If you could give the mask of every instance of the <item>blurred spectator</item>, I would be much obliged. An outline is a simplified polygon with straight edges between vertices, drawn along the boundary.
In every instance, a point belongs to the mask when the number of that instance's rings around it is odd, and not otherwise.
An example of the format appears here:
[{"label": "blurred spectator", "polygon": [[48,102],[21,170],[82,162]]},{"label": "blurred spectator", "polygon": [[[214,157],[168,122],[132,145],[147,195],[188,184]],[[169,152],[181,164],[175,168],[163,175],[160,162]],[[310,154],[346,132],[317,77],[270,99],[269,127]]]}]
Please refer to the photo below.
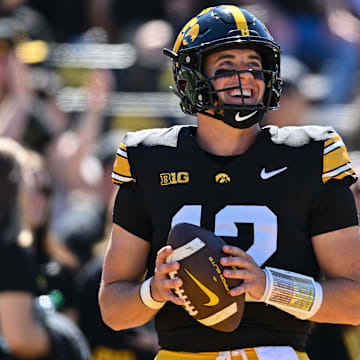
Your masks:
[{"label": "blurred spectator", "polygon": [[[175,0],[163,0],[162,3],[163,9],[164,7],[165,19],[173,25],[175,34],[178,34],[187,21],[195,14],[199,13],[203,9],[213,6],[219,5],[225,2],[222,1],[199,0],[185,0],[181,1]],[[226,3],[232,3],[228,1],[227,1]],[[218,2],[218,4],[214,3]]]},{"label": "blurred spectator", "polygon": [[[150,2],[145,0],[141,0],[136,2],[124,4],[123,2],[115,1],[109,1],[110,10],[110,14],[112,14],[112,20],[116,27],[117,37],[115,41],[118,42],[126,42],[133,36],[132,31],[145,22],[155,19],[164,19],[164,7],[162,1]],[[158,35],[163,35],[159,33]]]},{"label": "blurred spectator", "polygon": [[[50,80],[49,72],[45,73],[45,68],[40,77],[35,80],[34,76],[31,82],[31,76],[36,74],[30,67],[19,59],[17,51],[21,45],[26,44],[19,37],[18,30],[12,19],[0,19],[0,45],[1,50],[0,55],[0,136],[6,136],[14,139],[34,150],[45,153],[54,139],[67,125],[67,119],[57,108],[55,104],[55,94],[59,84],[53,81],[43,81]],[[44,60],[38,57],[37,61]],[[27,55],[22,52],[22,56]]]},{"label": "blurred spectator", "polygon": [[[75,236],[81,244],[78,234],[86,241],[91,243],[91,239],[86,234],[93,233],[91,229],[98,228],[97,224],[102,224],[104,203],[107,201],[103,199],[103,165],[94,154],[93,149],[95,145],[99,140],[104,132],[106,118],[104,113],[112,87],[113,81],[111,72],[104,70],[95,70],[89,72],[84,84],[87,100],[85,110],[79,119],[74,120],[71,127],[58,138],[49,165],[54,176],[54,209],[52,227],[61,239],[70,239]],[[79,249],[83,249],[83,254],[86,258],[86,247],[81,245]],[[94,234],[95,238],[101,237],[102,230],[100,233]],[[91,228],[87,229],[88,219],[92,219],[89,223]]]},{"label": "blurred spectator", "polygon": [[[311,71],[322,75],[328,89],[321,102],[328,104],[342,104],[351,102],[354,96],[356,88],[355,74],[359,71],[360,58],[359,49],[359,32],[354,27],[349,25],[349,17],[340,15],[345,13],[349,15],[350,0],[333,0],[324,2],[320,0],[296,0],[292,1],[282,0],[271,1],[263,0],[259,2],[266,7],[269,13],[268,24],[274,37],[278,39],[284,54],[295,56],[306,64]],[[340,36],[339,29],[347,29],[351,36]],[[355,20],[354,14],[351,19]]]},{"label": "blurred spectator", "polygon": [[[92,151],[89,155],[95,161],[99,161],[99,174],[92,193],[90,194],[83,191],[72,191],[67,198],[67,208],[58,219],[55,225],[55,228],[58,240],[61,243],[75,255],[79,268],[93,257],[93,249],[96,244],[103,240],[105,234],[108,214],[108,207],[115,190],[114,185],[111,180],[111,174],[114,161],[114,157],[120,140],[124,134],[124,130],[115,130],[103,134],[95,143]],[[81,167],[85,167],[85,171],[91,170],[87,165],[86,159]]]},{"label": "blurred spectator", "polygon": [[46,331],[34,315],[32,306],[35,292],[33,263],[29,249],[22,246],[18,243],[22,228],[21,219],[21,210],[19,202],[19,195],[23,181],[22,164],[25,154],[21,146],[7,139],[0,139],[0,157],[1,207],[0,217],[1,225],[1,249],[0,253],[1,258],[0,313],[1,334],[9,348],[10,352],[19,357],[40,357],[50,353],[50,339]]},{"label": "blurred spectator", "polygon": [[52,180],[41,155],[31,150],[27,150],[26,160],[23,166],[24,176],[25,180],[22,188],[21,205],[23,213],[23,219],[24,227],[23,234],[27,236],[27,241],[32,243],[34,259],[36,263],[36,275],[37,295],[53,294],[57,309],[67,313],[68,315],[73,316],[74,298],[74,277],[77,264],[75,257],[67,248],[57,241],[54,235],[50,230],[49,225],[51,217],[52,203]]},{"label": "blurred spectator", "polygon": [[[0,221],[1,225],[0,244],[1,267],[0,290],[0,359],[24,359],[28,358],[46,360],[89,360],[88,344],[80,331],[70,319],[49,308],[50,302],[44,305],[43,298],[34,298],[38,291],[36,260],[33,252],[35,248],[32,238],[24,224],[24,214],[23,202],[26,190],[24,190],[30,180],[25,168],[28,163],[28,155],[25,149],[18,143],[8,138],[0,138],[0,181],[2,190],[1,197]],[[38,219],[35,215],[33,220]]]},{"label": "blurred spectator", "polygon": [[159,91],[160,74],[167,65],[167,60],[163,55],[161,50],[165,47],[169,47],[173,40],[173,28],[167,21],[159,19],[155,19],[140,24],[133,30],[133,34],[126,40],[133,44],[136,50],[137,56],[136,63],[127,69],[116,72],[118,81],[117,88],[121,91]]},{"label": "blurred spectator", "polygon": [[75,254],[79,263],[75,286],[75,299],[77,314],[77,321],[89,342],[91,348],[93,360],[100,360],[107,356],[114,359],[123,358],[144,360],[153,359],[157,342],[156,336],[151,326],[117,332],[112,330],[103,323],[98,306],[98,292],[101,275],[104,248],[101,244],[108,239],[110,213],[109,206],[114,195],[114,185],[111,180],[111,175],[116,151],[119,143],[125,134],[125,130],[112,130],[101,135],[94,146],[90,155],[99,161],[102,170],[100,179],[97,183],[97,200],[81,192],[73,192],[71,205],[58,223],[58,240]]},{"label": "blurred spectator", "polygon": [[[28,0],[27,2],[29,6],[37,11],[45,17],[50,25],[53,35],[53,40],[56,42],[71,42],[73,38],[87,30],[88,26],[87,13],[86,8],[90,0],[78,0],[76,1],[70,0],[52,1],[44,0]],[[65,22],[67,26],[63,26]]]},{"label": "blurred spectator", "polygon": [[0,7],[0,18],[11,18],[17,22],[17,26],[23,30],[27,37],[33,40],[37,40],[52,41],[53,37],[51,28],[46,18],[30,6],[26,6],[27,0],[1,0]]},{"label": "blurred spectator", "polygon": [[[29,0],[29,5],[36,9],[46,17],[51,25],[54,33],[54,37],[57,42],[73,42],[91,27],[102,27],[108,34],[111,43],[124,42],[124,33],[128,32],[132,27],[143,21],[155,18],[162,18],[164,13],[161,2],[150,2],[142,1],[134,3],[127,3],[126,7],[122,2],[110,0],[79,0],[75,1],[69,0],[63,0],[60,2],[50,2],[46,0]],[[68,26],[64,26],[64,18]]]},{"label": "blurred spectator", "polygon": [[54,158],[51,163],[55,166],[51,170],[55,172],[56,178],[61,180],[69,189],[75,189],[90,192],[93,188],[98,177],[96,171],[93,175],[90,171],[82,171],[84,167],[83,165],[91,151],[91,147],[95,144],[103,132],[105,125],[105,111],[113,85],[112,72],[105,70],[89,70],[85,76],[82,85],[84,89],[86,101],[83,112],[77,117],[73,119],[71,124],[67,130],[57,139],[57,145],[54,151]]}]

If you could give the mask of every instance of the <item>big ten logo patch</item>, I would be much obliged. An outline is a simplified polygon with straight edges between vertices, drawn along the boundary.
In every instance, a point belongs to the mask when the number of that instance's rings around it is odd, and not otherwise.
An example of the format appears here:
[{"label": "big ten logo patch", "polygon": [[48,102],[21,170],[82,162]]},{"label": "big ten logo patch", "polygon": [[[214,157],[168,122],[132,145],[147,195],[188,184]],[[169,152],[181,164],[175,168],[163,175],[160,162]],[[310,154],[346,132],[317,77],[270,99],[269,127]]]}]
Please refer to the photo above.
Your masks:
[{"label": "big ten logo patch", "polygon": [[117,350],[100,346],[94,349],[91,359],[94,360],[136,360],[136,355],[134,351],[129,349]]},{"label": "big ten logo patch", "polygon": [[172,185],[189,183],[190,179],[190,176],[188,172],[184,171],[179,171],[181,172],[174,172],[160,173],[160,184],[161,186]]}]

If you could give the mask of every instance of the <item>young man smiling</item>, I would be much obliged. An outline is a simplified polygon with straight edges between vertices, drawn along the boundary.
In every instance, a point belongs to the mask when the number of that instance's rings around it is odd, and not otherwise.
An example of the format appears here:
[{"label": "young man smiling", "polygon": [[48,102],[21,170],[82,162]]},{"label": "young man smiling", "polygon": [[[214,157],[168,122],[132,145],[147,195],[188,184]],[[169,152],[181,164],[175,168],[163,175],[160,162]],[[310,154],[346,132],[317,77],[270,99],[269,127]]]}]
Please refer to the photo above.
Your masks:
[{"label": "young man smiling", "polygon": [[[120,185],[114,206],[112,235],[106,252],[99,298],[103,319],[112,328],[118,330],[141,325],[154,317],[160,346],[156,360],[199,359],[246,359],[277,360],[306,359],[305,346],[310,329],[310,321],[351,324],[360,324],[360,242],[357,215],[353,197],[349,187],[356,179],[343,142],[333,128],[313,126],[281,129],[272,126],[261,129],[258,124],[265,112],[278,108],[281,89],[280,68],[280,49],[263,24],[252,14],[235,6],[221,5],[204,10],[186,24],[178,37],[172,50],[163,50],[172,60],[176,87],[174,91],[180,98],[183,111],[197,116],[198,126],[175,126],[168,129],[145,130],[127,134],[119,148],[114,165],[113,180]],[[241,285],[231,289],[231,296],[246,294],[245,312],[239,327],[230,334],[200,324],[182,309],[184,302],[172,292],[183,283],[180,278],[169,279],[168,274],[179,269],[179,262],[165,263],[172,250],[166,243],[169,230],[179,222],[188,222],[211,230],[227,242],[221,262],[225,266],[224,277],[244,280]],[[171,180],[163,183],[165,175]]]}]

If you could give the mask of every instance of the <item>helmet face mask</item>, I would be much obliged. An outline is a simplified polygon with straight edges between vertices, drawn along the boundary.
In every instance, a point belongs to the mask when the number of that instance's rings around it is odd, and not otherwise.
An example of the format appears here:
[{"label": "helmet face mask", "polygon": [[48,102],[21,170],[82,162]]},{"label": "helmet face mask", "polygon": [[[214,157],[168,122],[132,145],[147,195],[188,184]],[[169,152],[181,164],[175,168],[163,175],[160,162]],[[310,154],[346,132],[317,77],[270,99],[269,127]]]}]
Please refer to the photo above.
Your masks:
[{"label": "helmet face mask", "polygon": [[[206,9],[188,22],[178,36],[172,51],[165,49],[164,54],[171,56],[173,60],[173,73],[176,86],[175,93],[181,98],[181,107],[184,112],[190,114],[203,113],[223,121],[236,128],[246,128],[261,120],[265,112],[279,107],[279,100],[282,84],[279,74],[280,70],[280,48],[273,40],[270,34],[261,21],[251,14],[244,10],[232,5],[222,5]],[[233,75],[238,75],[240,93],[242,93],[241,78],[241,72],[252,72],[253,76],[265,80],[265,90],[263,102],[255,105],[247,105],[244,101],[240,104],[225,104],[218,98],[218,93],[231,89],[214,89],[212,83],[216,78]],[[203,69],[205,61],[207,55],[229,49],[254,49],[262,58],[263,70],[231,70],[224,74],[208,77],[204,73]]]}]

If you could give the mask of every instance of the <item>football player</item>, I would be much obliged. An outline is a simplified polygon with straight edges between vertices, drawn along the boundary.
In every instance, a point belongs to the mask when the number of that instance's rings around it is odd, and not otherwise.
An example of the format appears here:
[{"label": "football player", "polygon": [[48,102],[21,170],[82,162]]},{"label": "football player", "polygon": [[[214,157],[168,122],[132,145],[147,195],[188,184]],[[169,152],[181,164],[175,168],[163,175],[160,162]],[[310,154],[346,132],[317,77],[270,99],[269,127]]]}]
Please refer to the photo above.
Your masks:
[{"label": "football player", "polygon": [[[138,326],[154,318],[160,346],[156,360],[185,359],[308,359],[305,349],[311,321],[350,324],[360,324],[360,241],[357,214],[350,186],[356,179],[343,141],[333,128],[315,126],[278,128],[274,126],[260,128],[259,123],[265,112],[278,108],[282,83],[280,77],[280,49],[262,22],[250,13],[236,6],[222,5],[205,9],[186,24],[180,33],[172,50],[163,50],[172,59],[176,93],[180,98],[183,112],[197,116],[198,126],[175,126],[165,129],[142,130],[128,133],[119,147],[114,165],[113,180],[120,185],[114,205],[112,235],[106,252],[99,298],[103,319],[107,325],[116,330]],[[227,333],[202,325],[183,310],[184,301],[172,291],[183,284],[180,278],[169,279],[168,274],[180,268],[177,261],[165,263],[172,250],[166,243],[169,230],[179,222],[191,223],[209,229],[229,243],[223,249],[222,265],[227,267],[223,276],[243,280],[241,285],[231,289],[231,296],[246,294],[245,312],[241,322],[235,331]]]}]

